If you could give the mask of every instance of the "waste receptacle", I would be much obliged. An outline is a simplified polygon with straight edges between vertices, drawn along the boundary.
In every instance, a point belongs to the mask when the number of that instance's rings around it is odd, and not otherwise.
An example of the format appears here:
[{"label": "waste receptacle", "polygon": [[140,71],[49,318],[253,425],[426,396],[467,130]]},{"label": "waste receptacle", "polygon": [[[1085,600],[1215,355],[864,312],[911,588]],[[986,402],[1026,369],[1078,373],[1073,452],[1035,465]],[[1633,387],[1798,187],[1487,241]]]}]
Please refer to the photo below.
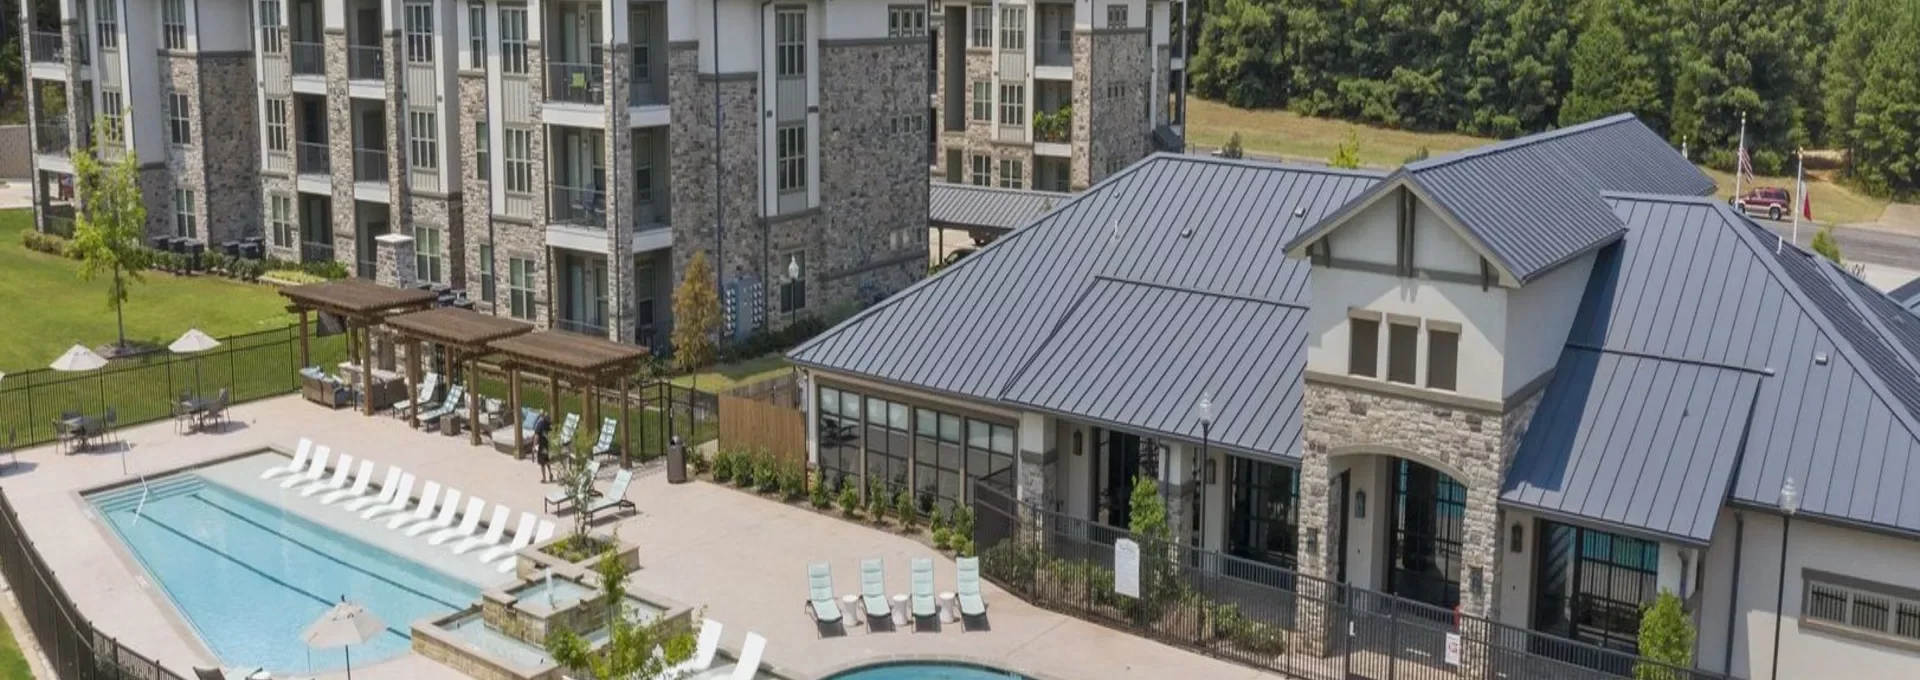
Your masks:
[{"label": "waste receptacle", "polygon": [[669,483],[676,484],[685,483],[687,479],[686,450],[679,437],[675,435],[670,440],[667,453],[667,471]]},{"label": "waste receptacle", "polygon": [[225,241],[220,243],[220,251],[225,257],[232,258],[236,258],[240,257],[240,249],[241,243],[238,241]]},{"label": "waste receptacle", "polygon": [[188,272],[197,272],[202,270],[202,257],[206,249],[206,244],[196,239],[190,239],[186,245],[187,254],[190,259],[190,263],[188,267]]}]

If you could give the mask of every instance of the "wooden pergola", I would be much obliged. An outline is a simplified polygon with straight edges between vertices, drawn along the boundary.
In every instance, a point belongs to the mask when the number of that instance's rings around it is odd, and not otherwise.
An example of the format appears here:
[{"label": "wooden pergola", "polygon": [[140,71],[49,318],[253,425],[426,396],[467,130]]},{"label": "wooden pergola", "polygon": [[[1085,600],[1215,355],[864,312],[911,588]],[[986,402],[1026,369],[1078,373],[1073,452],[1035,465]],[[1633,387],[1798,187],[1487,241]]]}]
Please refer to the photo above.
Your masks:
[{"label": "wooden pergola", "polygon": [[[489,343],[531,332],[534,327],[527,323],[453,307],[442,307],[386,317],[385,324],[404,339],[407,345],[407,378],[410,394],[417,394],[421,377],[421,344],[428,341],[445,349],[448,374],[453,375],[453,365],[464,365],[469,392],[467,421],[471,444],[481,444],[478,415],[479,406],[477,360],[493,352]],[[417,428],[419,424],[419,408],[410,409],[410,423]]]},{"label": "wooden pergola", "polygon": [[309,313],[315,311],[338,315],[346,321],[350,360],[356,358],[361,369],[362,387],[362,407],[365,414],[373,415],[371,330],[389,316],[431,308],[438,296],[429,290],[389,287],[362,279],[349,278],[284,288],[278,292],[290,301],[289,309],[299,315],[301,367],[310,365],[309,338]]},{"label": "wooden pergola", "polygon": [[[630,466],[632,431],[629,421],[628,391],[630,376],[637,372],[649,355],[645,348],[613,342],[605,339],[562,331],[549,330],[503,338],[490,342],[491,349],[504,358],[508,370],[510,411],[517,416],[521,407],[520,371],[527,370],[543,373],[548,377],[549,392],[556,411],[560,402],[560,381],[563,377],[579,387],[583,398],[586,421],[596,428],[600,420],[598,390],[616,386],[621,394],[622,466]],[[514,447],[517,456],[523,445],[521,428],[515,427]]]}]

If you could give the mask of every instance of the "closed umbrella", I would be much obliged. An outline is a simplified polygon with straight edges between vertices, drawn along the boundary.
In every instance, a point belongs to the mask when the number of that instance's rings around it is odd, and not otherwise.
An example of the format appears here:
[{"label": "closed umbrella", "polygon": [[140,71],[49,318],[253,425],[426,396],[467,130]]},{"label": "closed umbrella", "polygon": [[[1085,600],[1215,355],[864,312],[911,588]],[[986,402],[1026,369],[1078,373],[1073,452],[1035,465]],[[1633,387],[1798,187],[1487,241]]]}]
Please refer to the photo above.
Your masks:
[{"label": "closed umbrella", "polygon": [[386,625],[379,617],[356,604],[348,602],[343,596],[340,602],[320,617],[301,636],[308,646],[314,648],[341,647],[346,652],[347,666],[347,677],[351,679],[350,646],[365,643],[386,630]]},{"label": "closed umbrella", "polygon": [[[201,352],[211,349],[220,345],[219,341],[196,328],[192,328],[168,346],[169,350],[177,354],[189,354]],[[195,361],[195,392],[197,397],[202,391],[201,386],[200,361]]]}]

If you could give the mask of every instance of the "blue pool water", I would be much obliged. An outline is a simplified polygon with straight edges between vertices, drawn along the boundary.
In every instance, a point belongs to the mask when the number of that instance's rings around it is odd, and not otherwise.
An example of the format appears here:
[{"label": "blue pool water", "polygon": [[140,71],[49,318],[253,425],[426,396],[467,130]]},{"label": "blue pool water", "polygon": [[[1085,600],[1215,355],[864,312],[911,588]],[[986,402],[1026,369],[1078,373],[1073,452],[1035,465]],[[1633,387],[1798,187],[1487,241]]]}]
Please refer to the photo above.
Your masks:
[{"label": "blue pool water", "polygon": [[245,668],[263,667],[277,675],[336,670],[346,666],[341,650],[311,650],[299,638],[309,625],[343,596],[369,609],[388,625],[385,634],[352,649],[353,665],[361,666],[403,653],[411,646],[408,632],[413,621],[447,614],[470,604],[477,598],[478,588],[370,545],[187,472],[152,481],[143,507],[139,485],[94,495],[89,499],[145,568],[151,581],[162,589],[209,647],[226,665]]},{"label": "blue pool water", "polygon": [[857,669],[832,676],[829,680],[1025,680],[1024,676],[971,664],[942,662],[910,662],[883,664]]}]

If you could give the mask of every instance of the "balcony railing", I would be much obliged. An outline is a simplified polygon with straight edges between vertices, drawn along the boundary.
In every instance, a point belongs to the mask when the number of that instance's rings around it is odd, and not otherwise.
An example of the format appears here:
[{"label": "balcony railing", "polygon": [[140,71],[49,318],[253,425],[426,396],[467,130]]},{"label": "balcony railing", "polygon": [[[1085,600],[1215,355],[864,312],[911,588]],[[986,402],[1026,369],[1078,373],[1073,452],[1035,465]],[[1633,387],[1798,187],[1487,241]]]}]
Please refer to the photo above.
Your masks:
[{"label": "balcony railing", "polygon": [[321,43],[301,42],[291,42],[291,65],[292,73],[296,75],[324,75],[325,70],[324,47]]},{"label": "balcony railing", "polygon": [[304,142],[296,142],[296,166],[298,174],[330,175],[330,149],[326,143]]},{"label": "balcony railing", "polygon": [[665,83],[658,80],[646,80],[636,79],[631,82],[629,94],[629,106],[651,106],[667,104],[667,95]]},{"label": "balcony railing", "polygon": [[75,220],[72,216],[49,215],[45,216],[45,226],[44,233],[65,238],[72,238],[74,231]]},{"label": "balcony railing", "polygon": [[595,189],[568,187],[555,184],[551,188],[550,215],[552,223],[597,228],[605,228],[606,201],[604,192]]},{"label": "balcony railing", "polygon": [[578,320],[559,318],[554,321],[556,327],[561,330],[593,336],[603,337],[607,335],[606,326]]},{"label": "balcony railing", "polygon": [[349,78],[356,80],[385,80],[382,50],[377,46],[354,45],[348,48],[348,62]]},{"label": "balcony railing", "polygon": [[302,262],[317,262],[330,261],[334,259],[334,246],[330,243],[325,243],[306,241],[302,241],[300,245],[300,256]]},{"label": "balcony railing", "polygon": [[62,35],[58,32],[52,32],[36,31],[31,34],[30,39],[31,60],[35,62],[58,63],[64,63],[64,47]]},{"label": "balcony railing", "polygon": [[596,105],[604,103],[604,92],[602,76],[604,68],[598,65],[556,62],[548,65],[547,93],[549,101],[554,101]]},{"label": "balcony railing", "polygon": [[64,124],[58,125],[41,124],[35,126],[36,134],[35,148],[37,153],[48,154],[66,155],[70,153],[71,143],[69,130]]},{"label": "balcony railing", "polygon": [[1073,63],[1073,46],[1070,40],[1040,38],[1036,42],[1036,64],[1043,66],[1064,66],[1071,67]]},{"label": "balcony railing", "polygon": [[387,182],[389,174],[387,154],[384,150],[360,148],[354,151],[354,178],[356,182]]}]

